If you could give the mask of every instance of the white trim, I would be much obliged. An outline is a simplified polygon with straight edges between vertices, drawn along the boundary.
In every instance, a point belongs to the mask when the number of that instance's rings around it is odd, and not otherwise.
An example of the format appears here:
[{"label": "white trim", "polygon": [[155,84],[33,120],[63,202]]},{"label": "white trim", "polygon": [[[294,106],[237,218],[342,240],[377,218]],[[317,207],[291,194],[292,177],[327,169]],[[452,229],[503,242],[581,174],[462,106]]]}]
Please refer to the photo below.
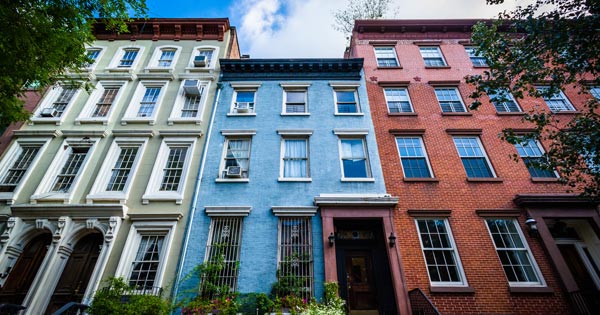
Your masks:
[{"label": "white trim", "polygon": [[[411,113],[415,113],[415,111],[411,100],[409,91],[407,87],[384,87],[383,90],[384,97],[386,101],[386,105],[388,113]],[[401,112],[403,111],[397,112],[391,112],[389,104],[390,100],[389,100],[386,92],[390,90],[402,90],[406,91],[407,98],[410,108],[410,112]]]},{"label": "white trim", "polygon": [[245,89],[256,90],[262,86],[262,83],[260,82],[231,82],[230,85],[233,89]]},{"label": "white trim", "polygon": [[[402,163],[402,156],[400,153],[400,148],[398,144],[398,139],[401,138],[418,138],[423,152],[423,156],[421,156],[425,159],[430,175],[428,178],[434,178],[435,176],[433,171],[431,165],[424,143],[422,136],[418,136],[414,135],[416,136],[395,136],[395,141],[398,154],[400,161],[400,165],[402,169],[404,178],[416,178],[414,177],[407,177],[406,174],[404,167]],[[405,158],[416,158],[419,156],[408,156]]]},{"label": "white trim", "polygon": [[[308,115],[310,114],[309,110],[308,93],[308,86],[305,84],[301,84],[295,85],[289,84],[285,85],[281,84],[283,92],[282,103],[282,108],[281,115],[285,116],[286,115],[295,116]],[[286,109],[287,98],[288,92],[302,92],[304,95],[304,112],[287,112]]]},{"label": "white trim", "polygon": [[337,129],[333,129],[333,133],[337,135],[346,135],[350,136],[355,135],[366,135],[370,132],[369,131],[368,129],[353,129],[339,128],[335,128]]},{"label": "white trim", "polygon": [[256,134],[256,130],[252,129],[245,130],[237,129],[230,129],[228,130],[221,130],[221,134],[224,136],[249,136],[254,135]]},{"label": "white trim", "polygon": [[290,206],[272,206],[271,208],[274,215],[277,216],[292,216],[297,217],[295,216],[312,217],[317,213],[318,207],[302,206],[296,206],[298,207]]},{"label": "white trim", "polygon": [[252,210],[252,206],[205,206],[205,212],[207,216],[212,217],[234,216],[239,217],[248,216]]},{"label": "white trim", "polygon": [[[364,135],[358,136],[354,136],[338,135],[338,149],[339,154],[338,159],[339,159],[341,174],[341,182],[374,182],[374,180],[371,168],[369,152],[367,146],[366,139]],[[342,141],[345,140],[361,140],[363,147],[363,152],[365,159],[365,167],[366,177],[346,177],[345,175],[343,161],[343,156]]]},{"label": "white trim", "polygon": [[[226,116],[256,116],[256,107],[257,103],[256,99],[257,97],[258,87],[248,87],[238,87],[234,88],[229,111]],[[237,103],[237,96],[239,92],[253,92],[253,101],[248,103],[252,103],[252,108],[248,107],[248,112],[238,112]],[[246,103],[245,101],[240,103]]]},{"label": "white trim", "polygon": [[[476,139],[478,145],[489,168],[492,175],[492,177],[476,177],[479,178],[497,178],[497,176],[489,158],[479,136],[453,136],[452,138],[455,146],[455,148],[463,166],[465,173],[468,178],[470,177],[467,173],[466,169],[464,168],[464,164],[462,161],[463,156],[461,156],[455,141],[455,139],[460,138],[472,138]],[[473,156],[467,156],[464,158],[471,158],[475,156]]]},{"label": "white trim", "polygon": [[[113,58],[109,64],[106,68],[107,71],[112,72],[128,72],[130,73],[134,71],[142,58],[144,52],[145,46],[130,44],[132,45],[123,46],[119,47],[115,53]],[[125,54],[126,50],[132,50],[137,48],[138,52],[131,66],[127,67],[119,67],[119,64]]]},{"label": "white trim", "polygon": [[288,135],[292,136],[293,135],[297,135],[299,136],[304,135],[308,136],[313,134],[313,129],[278,129],[277,132],[280,135]]},{"label": "white trim", "polygon": [[[189,59],[185,69],[189,72],[213,72],[215,68],[220,57],[220,47],[216,46],[208,45],[200,45],[202,46],[197,46],[192,49],[192,53],[190,55],[190,59]],[[209,63],[203,67],[194,67],[194,58],[199,55],[199,52],[203,50],[212,50],[211,59]]]},{"label": "white trim", "polygon": [[[168,72],[172,71],[175,67],[177,63],[179,57],[182,50],[182,46],[170,45],[163,45],[155,48],[153,53],[145,69],[150,72]],[[169,67],[163,67],[159,66],[159,60],[162,55],[162,51],[167,51],[169,50],[175,52],[173,58]]]},{"label": "white trim", "polygon": [[345,89],[343,88],[351,89],[355,89],[361,86],[360,82],[342,81],[330,81],[329,84],[331,87],[335,89],[336,88]]},{"label": "white trim", "polygon": [[292,81],[288,82],[280,82],[280,86],[285,89],[286,88],[292,88],[290,89],[298,88],[302,88],[306,89],[312,85],[312,83],[308,82],[299,82]]},{"label": "white trim", "polygon": [[[334,114],[341,116],[363,116],[364,114],[362,110],[360,102],[357,88],[359,85],[342,84],[334,85],[331,83],[329,84],[333,87],[334,107]],[[338,108],[337,92],[353,92],[356,105],[356,112],[344,113],[339,113]]]},{"label": "white trim", "polygon": [[[168,81],[140,81],[132,97],[126,112],[121,120],[121,124],[125,125],[128,123],[147,123],[150,125],[154,125],[164,97],[167,93]],[[148,88],[161,88],[151,115],[144,117],[137,117],[145,93]]]},{"label": "white trim", "polygon": [[[395,45],[375,45],[377,46],[373,46],[373,48],[376,64],[378,68],[393,68],[400,67],[400,64],[397,56],[396,51]],[[379,49],[390,49],[393,54],[396,64],[397,65],[393,66],[379,65],[379,63],[377,51]]]},{"label": "white trim", "polygon": [[[128,199],[131,186],[136,176],[140,161],[144,153],[148,139],[146,138],[131,138],[120,137],[115,138],[108,152],[104,158],[104,162],[96,177],[94,184],[86,198],[88,203],[92,203],[96,201],[119,201],[123,203]],[[132,165],[126,182],[122,191],[108,191],[107,186],[111,178],[112,169],[115,165],[124,146],[129,147],[136,147],[138,150]]]},{"label": "white trim", "polygon": [[[423,60],[425,66],[428,67],[447,67],[448,65],[447,61],[446,61],[439,45],[419,45],[419,51]],[[423,52],[424,51],[420,50],[424,48],[435,48],[437,51],[437,53],[441,59],[443,63],[443,65],[428,65],[425,61],[426,57],[425,56],[423,56]],[[437,57],[427,57],[428,58],[439,58]]]},{"label": "white trim", "polygon": [[[184,196],[185,187],[192,158],[194,155],[194,151],[197,138],[189,137],[170,137],[163,139],[153,167],[151,176],[148,183],[146,190],[142,198],[142,203],[147,204],[151,201],[175,201],[176,204],[182,204]],[[160,191],[161,182],[162,182],[164,174],[164,169],[168,160],[171,147],[187,147],[184,164],[176,191]]]},{"label": "white trim", "polygon": [[54,103],[60,95],[64,88],[65,87],[72,87],[65,82],[63,82],[54,85],[54,86],[48,89],[44,97],[33,114],[30,118],[31,123],[53,123],[57,125],[61,125],[64,121],[70,110],[73,106],[73,104],[80,94],[82,89],[78,87],[69,101],[60,117],[40,117],[42,111],[47,108],[52,108]]},{"label": "white trim", "polygon": [[208,97],[210,86],[210,81],[206,81],[198,80],[201,90],[200,98],[197,113],[194,117],[182,117],[182,111],[184,107],[186,101],[189,96],[185,93],[184,86],[186,80],[181,80],[181,83],[177,92],[176,97],[172,110],[168,119],[168,124],[171,125],[179,123],[193,123],[199,125],[203,122],[201,119],[204,115],[204,111],[207,106]]},{"label": "white trim", "polygon": [[[114,109],[117,107],[127,85],[127,81],[101,81],[97,83],[95,90],[91,94],[79,115],[75,120],[76,124],[87,123],[101,123],[105,125],[110,121],[112,114],[118,110]],[[111,104],[108,113],[103,117],[91,117],[94,111],[98,102],[102,96],[106,87],[111,88],[118,88],[117,94]]]},{"label": "white trim", "polygon": [[99,50],[99,55],[95,58],[94,63],[93,63],[84,68],[85,71],[94,71],[97,66],[98,65],[100,60],[104,55],[105,51],[106,53],[107,47],[105,46],[101,46],[93,45],[95,46],[90,46],[86,47],[86,54],[91,50]]}]

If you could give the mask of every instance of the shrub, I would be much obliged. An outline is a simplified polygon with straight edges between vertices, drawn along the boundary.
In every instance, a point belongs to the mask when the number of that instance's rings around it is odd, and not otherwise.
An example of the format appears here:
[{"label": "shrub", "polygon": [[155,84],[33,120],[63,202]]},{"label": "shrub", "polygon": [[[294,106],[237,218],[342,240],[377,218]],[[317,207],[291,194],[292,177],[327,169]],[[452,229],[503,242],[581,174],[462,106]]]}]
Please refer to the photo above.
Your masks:
[{"label": "shrub", "polygon": [[105,281],[108,286],[96,292],[93,300],[87,313],[91,315],[111,315],[115,314],[128,315],[168,315],[171,309],[170,303],[159,296],[147,295],[136,295],[134,289],[127,284],[122,278],[110,278]]}]

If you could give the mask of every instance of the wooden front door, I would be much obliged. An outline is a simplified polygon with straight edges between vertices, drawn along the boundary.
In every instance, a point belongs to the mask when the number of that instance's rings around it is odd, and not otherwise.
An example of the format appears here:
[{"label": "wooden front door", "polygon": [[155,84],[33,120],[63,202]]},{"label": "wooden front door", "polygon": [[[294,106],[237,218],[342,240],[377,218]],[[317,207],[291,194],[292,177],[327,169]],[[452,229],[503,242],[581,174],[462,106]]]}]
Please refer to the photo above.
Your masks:
[{"label": "wooden front door", "polygon": [[30,241],[25,248],[10,272],[4,285],[0,290],[0,303],[7,303],[20,305],[23,301],[46,255],[47,251],[52,239],[51,234],[46,233],[37,236]]},{"label": "wooden front door", "polygon": [[347,250],[344,255],[347,284],[348,298],[348,304],[351,314],[367,314],[367,310],[375,311],[374,314],[378,314],[377,309],[378,309],[375,279],[373,272],[373,260],[371,251]]},{"label": "wooden front door", "polygon": [[81,302],[87,288],[89,280],[97,262],[103,241],[103,236],[99,233],[94,233],[86,236],[78,241],[65,267],[47,308],[46,314],[51,314],[65,304],[72,301],[77,302]]}]

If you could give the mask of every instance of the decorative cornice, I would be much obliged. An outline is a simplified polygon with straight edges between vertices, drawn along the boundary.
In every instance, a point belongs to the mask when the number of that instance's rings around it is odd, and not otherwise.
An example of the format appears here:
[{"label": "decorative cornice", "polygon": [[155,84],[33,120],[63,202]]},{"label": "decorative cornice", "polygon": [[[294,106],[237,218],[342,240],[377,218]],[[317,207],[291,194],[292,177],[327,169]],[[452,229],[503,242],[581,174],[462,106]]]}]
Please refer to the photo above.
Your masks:
[{"label": "decorative cornice", "polygon": [[13,133],[15,137],[58,137],[62,135],[62,132],[59,130],[15,130]]},{"label": "decorative cornice", "polygon": [[364,33],[412,33],[439,32],[471,32],[472,27],[478,22],[482,22],[490,24],[493,21],[483,19],[479,20],[473,19],[448,19],[442,20],[438,19],[432,20],[426,20],[422,19],[414,20],[389,20],[357,20],[354,25],[353,32]]},{"label": "decorative cornice", "polygon": [[482,129],[473,128],[471,129],[464,128],[460,129],[454,129],[448,128],[444,130],[449,134],[452,135],[481,135],[482,133]]},{"label": "decorative cornice", "polygon": [[530,207],[547,207],[582,206],[586,206],[590,207],[599,205],[599,201],[595,201],[589,198],[582,197],[576,194],[517,194],[513,201],[516,205]]},{"label": "decorative cornice", "polygon": [[325,80],[360,80],[363,63],[363,58],[345,59],[329,58],[331,59],[220,59],[220,64],[222,81],[270,80],[288,80],[292,79]]},{"label": "decorative cornice", "polygon": [[252,206],[205,206],[205,212],[207,216],[248,216],[252,210]]},{"label": "decorative cornice", "polygon": [[12,216],[24,218],[58,218],[62,216],[68,216],[74,218],[108,218],[113,216],[124,217],[128,208],[124,205],[117,205],[73,204],[69,205],[59,204],[23,204],[21,205],[15,205],[11,206],[11,210]]},{"label": "decorative cornice", "polygon": [[392,207],[397,204],[399,199],[396,197],[392,197],[388,195],[332,195],[324,196],[322,195],[314,197],[314,204],[317,206],[353,206],[351,207],[360,206],[387,206]]},{"label": "decorative cornice", "polygon": [[198,41],[203,40],[214,40],[223,41],[225,33],[230,30],[229,18],[154,18],[152,19],[135,19],[127,23],[129,32],[125,33],[117,33],[111,30],[106,30],[106,25],[101,19],[94,24],[93,28],[93,32],[97,40],[154,40],[194,40]]},{"label": "decorative cornice", "polygon": [[174,212],[172,213],[132,213],[128,214],[130,220],[133,221],[179,221],[183,216],[183,214],[178,212]]},{"label": "decorative cornice", "polygon": [[153,137],[156,133],[152,130],[112,130],[112,132],[113,136],[118,137]]},{"label": "decorative cornice", "polygon": [[200,137],[202,136],[202,132],[197,130],[160,130],[158,134],[162,137]]},{"label": "decorative cornice", "polygon": [[390,134],[397,135],[422,135],[425,133],[425,129],[390,129],[389,132]]},{"label": "decorative cornice", "polygon": [[103,138],[107,136],[108,135],[108,131],[104,130],[62,130],[63,136],[66,137],[96,137]]},{"label": "decorative cornice", "polygon": [[376,83],[380,86],[385,87],[407,87],[409,84],[410,86],[410,81],[379,81]]},{"label": "decorative cornice", "polygon": [[272,211],[275,216],[313,216],[317,213],[318,207],[313,207],[301,206],[297,207],[289,206],[273,206]]}]

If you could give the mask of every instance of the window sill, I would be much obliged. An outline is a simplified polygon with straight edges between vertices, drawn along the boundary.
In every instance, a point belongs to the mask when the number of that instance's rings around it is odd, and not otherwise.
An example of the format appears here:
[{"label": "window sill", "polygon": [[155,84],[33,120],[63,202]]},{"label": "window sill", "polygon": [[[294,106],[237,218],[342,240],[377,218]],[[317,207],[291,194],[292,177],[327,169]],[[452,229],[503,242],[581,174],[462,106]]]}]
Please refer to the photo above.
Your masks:
[{"label": "window sill", "polygon": [[471,116],[474,115],[470,112],[442,112],[441,115],[444,116]]},{"label": "window sill", "polygon": [[252,113],[227,113],[227,116],[237,116],[241,117],[248,116],[256,116],[256,113],[254,112]]},{"label": "window sill", "polygon": [[403,67],[401,66],[379,66],[375,69],[380,70],[388,70],[403,69]]},{"label": "window sill", "polygon": [[433,293],[458,293],[471,294],[475,293],[475,291],[472,287],[468,286],[438,286],[430,286],[430,292]]},{"label": "window sill", "polygon": [[117,202],[121,204],[125,204],[124,203],[127,199],[127,193],[123,192],[117,193],[113,193],[99,192],[101,193],[90,194],[86,196],[86,201],[88,204],[92,204],[96,202]]},{"label": "window sill", "polygon": [[375,182],[375,179],[373,178],[343,178],[342,177],[341,182]]},{"label": "window sill", "polygon": [[496,112],[496,115],[501,116],[523,116],[527,113],[523,112]]},{"label": "window sill", "polygon": [[127,118],[121,120],[121,125],[134,124],[143,124],[147,123],[149,125],[153,125],[155,124],[155,120],[154,119],[142,118]]},{"label": "window sill", "polygon": [[425,69],[449,69],[452,67],[448,66],[425,66]]},{"label": "window sill", "polygon": [[38,124],[54,124],[58,126],[62,124],[60,118],[48,118],[32,117],[30,120],[29,125]]},{"label": "window sill", "polygon": [[105,70],[108,72],[125,73],[130,73],[134,70],[133,69],[132,67],[122,67],[120,68],[106,68]]},{"label": "window sill", "polygon": [[558,115],[570,115],[579,114],[582,112],[575,110],[566,110],[562,111],[551,111],[553,114]]},{"label": "window sill", "polygon": [[521,293],[540,294],[553,294],[554,290],[550,287],[520,287],[510,286],[509,288],[509,292],[512,293]]},{"label": "window sill", "polygon": [[69,193],[49,192],[48,192],[36,195],[32,195],[30,198],[30,203],[33,204],[37,204],[37,201],[41,201],[44,202],[48,201],[57,202],[61,202],[64,204],[70,204],[72,195]]},{"label": "window sill", "polygon": [[0,192],[0,201],[2,200],[6,201],[7,206],[8,205],[12,205],[16,199],[18,186],[13,192]]},{"label": "window sill", "polygon": [[151,72],[156,72],[169,73],[173,72],[174,68],[172,67],[148,67],[144,69],[146,70],[144,71]]},{"label": "window sill", "polygon": [[216,177],[215,182],[220,183],[247,183],[249,182],[249,178],[239,178],[235,179],[223,178],[217,178]]},{"label": "window sill", "polygon": [[404,177],[403,180],[405,182],[439,182],[439,179],[437,178],[408,178]]},{"label": "window sill", "polygon": [[478,69],[476,68],[482,69],[482,68],[484,69],[489,68],[489,65],[473,65],[473,69],[474,68]]},{"label": "window sill", "polygon": [[555,177],[549,178],[551,177],[546,178],[542,177],[533,177],[532,176],[531,181],[535,183],[538,182],[557,182],[560,180],[557,178],[553,178]]},{"label": "window sill", "polygon": [[333,115],[338,116],[364,116],[364,113],[336,113]]},{"label": "window sill", "polygon": [[171,118],[173,119],[168,119],[168,125],[181,124],[193,124],[200,125],[202,124],[202,120],[193,118],[192,119],[178,118]]},{"label": "window sill", "polygon": [[310,113],[281,113],[281,116],[310,116]]},{"label": "window sill", "polygon": [[478,178],[468,177],[467,180],[467,182],[481,182],[498,183],[503,182],[503,179],[501,178]]},{"label": "window sill", "polygon": [[173,201],[178,205],[182,204],[183,198],[183,197],[180,193],[176,192],[161,192],[165,195],[156,193],[157,194],[146,194],[142,196],[142,204],[146,205],[148,204],[152,201]]},{"label": "window sill", "polygon": [[388,112],[388,116],[411,116],[415,117],[419,115],[418,114],[414,112]]},{"label": "window sill", "polygon": [[312,182],[312,178],[287,178],[279,177],[278,180],[280,182]]},{"label": "window sill", "polygon": [[211,67],[186,67],[185,70],[187,70],[189,72],[209,72],[211,73],[215,70]]},{"label": "window sill", "polygon": [[86,118],[82,118],[80,119],[76,119],[75,122],[76,125],[87,124],[99,124],[106,125],[108,124],[108,120],[106,119],[102,119]]}]

